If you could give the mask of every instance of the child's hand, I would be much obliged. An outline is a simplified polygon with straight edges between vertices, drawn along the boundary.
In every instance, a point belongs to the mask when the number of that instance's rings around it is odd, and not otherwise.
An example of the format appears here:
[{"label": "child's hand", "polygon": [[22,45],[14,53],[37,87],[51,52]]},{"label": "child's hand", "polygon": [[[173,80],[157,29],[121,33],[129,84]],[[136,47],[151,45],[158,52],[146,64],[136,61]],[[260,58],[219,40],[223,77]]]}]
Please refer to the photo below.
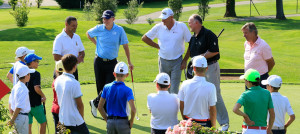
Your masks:
[{"label": "child's hand", "polygon": [[7,124],[9,127],[13,126],[14,125],[14,121],[13,120],[9,120]]},{"label": "child's hand", "polygon": [[46,101],[46,97],[42,97],[41,100],[41,102],[45,102]]}]

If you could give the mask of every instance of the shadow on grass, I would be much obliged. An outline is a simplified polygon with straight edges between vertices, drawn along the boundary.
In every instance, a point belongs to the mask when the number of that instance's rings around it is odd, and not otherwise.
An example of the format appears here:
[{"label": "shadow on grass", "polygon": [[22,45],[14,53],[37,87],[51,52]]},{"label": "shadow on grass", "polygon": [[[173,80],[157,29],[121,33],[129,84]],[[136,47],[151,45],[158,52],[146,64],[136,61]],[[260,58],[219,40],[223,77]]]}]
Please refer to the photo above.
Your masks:
[{"label": "shadow on grass", "polygon": [[143,36],[143,34],[136,30],[125,26],[123,24],[122,26],[124,29],[127,35],[128,34],[136,36],[141,37]]},{"label": "shadow on grass", "polygon": [[56,35],[56,31],[53,29],[49,29],[38,27],[34,28],[17,28],[9,29],[1,31],[0,32],[0,41],[50,41],[55,39]]},{"label": "shadow on grass", "polygon": [[[103,134],[106,133],[106,130],[103,130],[93,126],[87,124],[88,129],[91,130],[98,132],[97,133],[97,134],[99,133]],[[92,132],[91,134],[93,134]],[[95,134],[96,134],[96,133],[95,133]]]},{"label": "shadow on grass", "polygon": [[133,128],[149,133],[151,130],[151,128],[147,126],[143,126],[136,124],[135,125],[134,123]]}]

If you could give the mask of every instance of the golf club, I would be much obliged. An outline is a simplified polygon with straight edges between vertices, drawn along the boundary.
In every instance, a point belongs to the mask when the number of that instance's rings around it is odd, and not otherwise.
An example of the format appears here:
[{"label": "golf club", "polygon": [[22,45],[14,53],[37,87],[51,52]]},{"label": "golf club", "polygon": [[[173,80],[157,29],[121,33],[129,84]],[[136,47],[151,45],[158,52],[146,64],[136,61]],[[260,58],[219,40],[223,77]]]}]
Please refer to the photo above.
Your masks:
[{"label": "golf club", "polygon": [[48,123],[47,119],[45,106],[45,102],[43,102],[44,111],[46,118],[46,123],[48,134],[50,134],[49,131]]},{"label": "golf club", "polygon": [[130,70],[131,72],[132,85],[134,94],[135,103],[137,116],[136,117],[137,120],[139,120],[138,113],[137,106],[136,102],[137,100],[135,96],[134,83],[133,79],[133,75],[132,70]]}]

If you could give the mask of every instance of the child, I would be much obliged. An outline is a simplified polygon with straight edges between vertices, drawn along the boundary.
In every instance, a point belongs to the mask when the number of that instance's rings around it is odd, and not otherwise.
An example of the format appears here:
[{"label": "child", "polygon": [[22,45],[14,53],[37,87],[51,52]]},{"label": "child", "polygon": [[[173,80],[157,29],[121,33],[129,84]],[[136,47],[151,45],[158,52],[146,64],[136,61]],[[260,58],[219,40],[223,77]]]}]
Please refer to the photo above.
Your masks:
[{"label": "child", "polygon": [[54,84],[55,86],[55,90],[57,94],[57,97],[60,110],[59,113],[59,122],[65,126],[66,128],[71,130],[71,133],[88,134],[89,134],[89,131],[85,123],[84,118],[84,106],[81,99],[82,93],[80,88],[80,84],[75,78],[73,74],[76,71],[77,67],[77,59],[74,55],[70,54],[67,54],[62,57],[62,61],[65,72],[60,76],[57,78]]},{"label": "child", "polygon": [[[261,84],[266,85],[267,89],[270,91],[274,107],[275,115],[275,119],[272,130],[273,134],[285,134],[288,126],[295,120],[295,115],[293,111],[289,101],[287,97],[283,96],[278,92],[281,86],[282,82],[282,78],[276,75],[270,75],[267,80],[263,80]],[[290,117],[286,124],[285,122],[285,114],[288,113]]]},{"label": "child", "polygon": [[[40,134],[45,134],[46,132],[46,117],[44,112],[44,108],[42,104],[43,101],[43,104],[46,100],[46,98],[43,92],[42,92],[40,84],[41,84],[41,77],[39,72],[38,71],[34,71],[36,72],[30,74],[30,80],[27,84],[26,82],[27,87],[29,90],[29,94],[31,109],[28,116],[29,118],[29,134],[33,133],[32,132],[31,130],[33,121],[33,117],[35,117],[35,118],[40,125]],[[24,59],[27,65],[30,69],[37,69],[39,64],[39,61],[42,60],[42,57],[40,57],[35,54],[31,53],[32,54],[27,54],[25,58]]]},{"label": "child", "polygon": [[[54,79],[52,85],[53,91],[53,95],[54,99],[53,100],[51,112],[52,112],[53,117],[55,125],[55,133],[57,133],[58,132],[57,127],[57,126],[59,119],[59,107],[57,99],[57,95],[56,93],[54,84],[56,79]],[[62,76],[63,70],[64,72],[62,61],[60,60],[56,62],[56,68],[55,66],[56,71],[55,69],[56,73],[56,77],[60,76],[61,74]]]},{"label": "child", "polygon": [[27,82],[29,82],[30,78],[30,73],[32,73],[36,71],[33,69],[29,69],[27,66],[23,65],[17,67],[15,73],[19,80],[15,86],[14,86],[12,91],[11,94],[12,98],[11,103],[11,107],[13,111],[14,111],[10,121],[9,120],[8,125],[14,125],[15,123],[15,128],[18,133],[21,134],[28,134],[28,113],[31,111],[28,90],[28,89],[25,84]]},{"label": "child", "polygon": [[[128,67],[124,62],[120,62],[115,66],[113,74],[116,79],[117,80],[104,86],[103,90],[98,107],[98,109],[101,114],[103,118],[107,123],[107,134],[130,134],[131,128],[132,128],[135,115],[136,111],[134,103],[134,99],[132,90],[128,87],[125,85],[124,81],[128,76]],[[127,107],[127,103],[128,101],[131,109],[131,117],[129,121],[128,120],[128,116],[126,111]],[[107,103],[106,107],[107,113],[105,111],[103,107],[105,103],[106,101]]]}]

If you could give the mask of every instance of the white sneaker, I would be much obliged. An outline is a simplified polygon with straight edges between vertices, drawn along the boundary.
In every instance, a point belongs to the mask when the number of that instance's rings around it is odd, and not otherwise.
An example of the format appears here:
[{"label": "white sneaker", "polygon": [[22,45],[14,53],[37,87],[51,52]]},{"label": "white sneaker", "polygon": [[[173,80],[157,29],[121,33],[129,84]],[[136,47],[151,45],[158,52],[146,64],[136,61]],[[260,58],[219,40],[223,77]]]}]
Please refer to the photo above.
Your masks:
[{"label": "white sneaker", "polygon": [[92,114],[96,119],[97,115],[97,108],[94,106],[93,101],[92,99],[90,102],[89,101],[91,108],[91,112]]},{"label": "white sneaker", "polygon": [[229,127],[229,124],[227,123],[222,125],[219,127],[220,132],[221,131],[228,131]]}]

